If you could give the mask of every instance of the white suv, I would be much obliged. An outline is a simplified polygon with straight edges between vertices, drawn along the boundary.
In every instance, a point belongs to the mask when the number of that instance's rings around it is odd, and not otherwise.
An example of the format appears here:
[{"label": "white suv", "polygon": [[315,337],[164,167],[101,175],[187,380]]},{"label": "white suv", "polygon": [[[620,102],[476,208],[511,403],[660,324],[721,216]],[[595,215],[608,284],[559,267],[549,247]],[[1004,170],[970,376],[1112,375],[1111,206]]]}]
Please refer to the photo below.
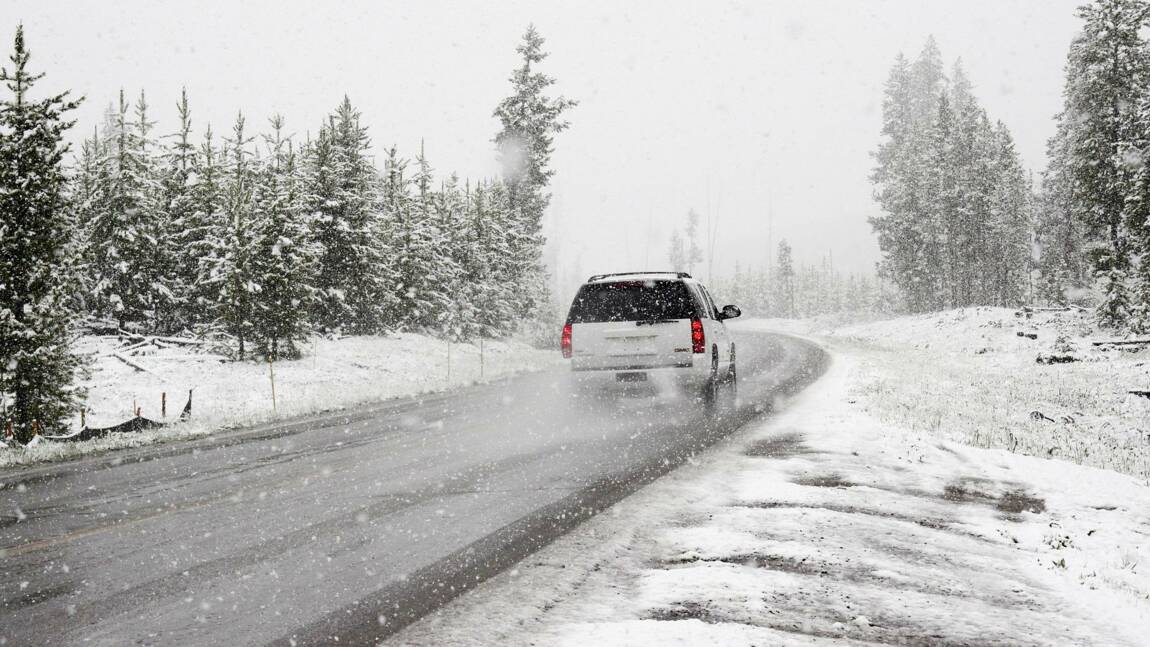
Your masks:
[{"label": "white suv", "polygon": [[682,271],[593,275],[577,292],[562,332],[561,347],[564,358],[571,358],[571,369],[580,384],[598,384],[648,382],[689,387],[704,398],[705,403],[714,404],[722,384],[728,384],[733,392],[736,381],[736,348],[723,321],[741,315],[737,306],[728,305],[718,310],[704,286]]}]

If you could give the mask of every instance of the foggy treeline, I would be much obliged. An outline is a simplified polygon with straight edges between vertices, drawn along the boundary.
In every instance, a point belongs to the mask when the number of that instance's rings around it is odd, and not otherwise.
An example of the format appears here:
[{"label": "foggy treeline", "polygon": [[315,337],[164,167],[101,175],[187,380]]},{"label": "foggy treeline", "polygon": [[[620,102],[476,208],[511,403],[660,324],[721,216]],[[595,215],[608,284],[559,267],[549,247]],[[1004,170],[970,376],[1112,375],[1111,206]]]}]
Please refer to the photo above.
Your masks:
[{"label": "foggy treeline", "polygon": [[854,272],[844,273],[835,269],[832,257],[828,254],[817,263],[797,263],[791,246],[785,239],[779,243],[773,264],[757,269],[744,268],[741,263],[736,263],[733,276],[716,281],[715,291],[737,304],[749,315],[767,317],[800,318],[839,314],[850,316],[894,312],[899,306],[898,295],[892,285],[884,285],[882,275]]}]

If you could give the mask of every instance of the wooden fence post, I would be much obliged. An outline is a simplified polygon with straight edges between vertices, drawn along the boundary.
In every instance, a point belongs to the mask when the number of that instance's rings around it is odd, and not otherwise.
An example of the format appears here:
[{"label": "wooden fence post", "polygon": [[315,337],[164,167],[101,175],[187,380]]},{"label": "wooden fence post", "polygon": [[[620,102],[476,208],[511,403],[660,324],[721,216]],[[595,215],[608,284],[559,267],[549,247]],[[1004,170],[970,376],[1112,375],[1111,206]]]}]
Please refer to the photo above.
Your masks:
[{"label": "wooden fence post", "polygon": [[271,388],[271,393],[273,409],[273,413],[277,412],[276,392],[275,388],[274,367],[274,363],[271,357],[269,355],[267,359],[269,366],[269,372]]},{"label": "wooden fence post", "polygon": [[166,418],[166,392],[161,392],[161,414],[162,418]]}]

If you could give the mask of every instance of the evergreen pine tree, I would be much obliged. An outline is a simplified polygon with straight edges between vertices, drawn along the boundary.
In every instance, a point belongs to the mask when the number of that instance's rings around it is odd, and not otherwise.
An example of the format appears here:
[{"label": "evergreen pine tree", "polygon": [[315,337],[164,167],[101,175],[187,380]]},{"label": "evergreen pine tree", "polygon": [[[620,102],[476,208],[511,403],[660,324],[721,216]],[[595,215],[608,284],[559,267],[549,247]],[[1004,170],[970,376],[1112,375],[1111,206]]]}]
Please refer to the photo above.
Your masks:
[{"label": "evergreen pine tree", "polygon": [[668,257],[672,271],[687,271],[687,253],[684,241],[680,232],[676,227],[672,232],[669,244]]},{"label": "evergreen pine tree", "polygon": [[203,222],[194,195],[196,160],[196,149],[191,139],[191,117],[186,90],[182,90],[177,107],[180,128],[168,137],[172,142],[164,151],[160,173],[158,202],[162,227],[159,246],[162,274],[169,283],[174,296],[161,312],[160,328],[168,332],[177,332],[191,326],[199,317],[193,301],[198,274],[198,252],[203,251],[208,224]]},{"label": "evergreen pine tree", "polygon": [[66,179],[62,160],[68,150],[63,134],[73,125],[63,115],[79,105],[64,93],[35,100],[30,91],[43,76],[28,70],[29,57],[22,25],[17,27],[10,67],[0,68],[0,80],[11,94],[0,100],[0,391],[5,401],[4,417],[13,424],[18,440],[26,443],[38,428],[53,432],[61,430],[78,397],[73,382],[82,360],[70,349],[70,327],[73,319],[71,285],[73,277],[70,235],[76,226],[65,202]]},{"label": "evergreen pine tree", "polygon": [[[414,193],[407,198],[401,195],[408,190],[403,184],[401,163],[398,184],[392,182],[392,173],[388,171],[387,190],[397,189],[401,196],[393,204],[404,205],[394,215],[396,224],[400,226],[402,235],[396,238],[391,246],[392,253],[397,262],[395,267],[402,286],[397,292],[406,327],[423,330],[437,330],[439,321],[448,308],[451,274],[450,249],[444,245],[444,239],[438,226],[436,198],[432,186],[434,177],[422,146],[416,161],[415,172],[410,181]],[[396,167],[394,146],[388,157],[389,170]]]},{"label": "evergreen pine tree", "polygon": [[1087,239],[1105,243],[1091,257],[1094,273],[1103,284],[1102,300],[1097,311],[1100,321],[1109,325],[1121,325],[1120,319],[1129,307],[1126,280],[1131,265],[1132,243],[1128,226],[1128,197],[1134,195],[1138,161],[1127,153],[1143,136],[1138,131],[1137,107],[1143,103],[1150,78],[1150,54],[1144,34],[1150,9],[1144,0],[1097,0],[1080,8],[1078,14],[1083,21],[1083,29],[1071,44],[1067,60],[1063,110],[1059,117],[1059,134],[1066,153],[1058,162],[1071,181],[1069,209],[1083,221]]},{"label": "evergreen pine tree", "polygon": [[251,278],[254,288],[251,295],[251,333],[256,352],[271,361],[299,357],[295,342],[305,339],[308,329],[307,306],[312,294],[310,283],[314,257],[298,189],[299,179],[291,143],[285,140],[283,133],[284,119],[277,115],[271,119],[272,134],[265,137],[268,155],[262,162],[256,175],[253,196],[251,237],[252,241]]},{"label": "evergreen pine tree", "polygon": [[700,215],[693,209],[689,209],[686,217],[685,236],[685,251],[684,264],[688,273],[693,273],[695,264],[702,261],[702,252],[699,246],[699,236],[698,232],[700,221]]},{"label": "evergreen pine tree", "polygon": [[463,284],[471,280],[462,270],[468,254],[465,226],[467,209],[466,198],[459,185],[459,178],[454,174],[449,177],[435,197],[435,218],[432,225],[437,237],[434,247],[436,253],[433,291],[442,295],[443,307],[436,320],[435,327],[450,340],[457,341],[466,340],[467,317],[463,313]]},{"label": "evergreen pine tree", "polygon": [[522,56],[522,65],[515,69],[511,77],[512,94],[499,103],[494,112],[501,124],[501,129],[494,139],[503,171],[503,186],[506,193],[506,202],[515,233],[511,247],[514,282],[519,288],[524,311],[531,312],[544,309],[550,302],[542,260],[542,252],[545,241],[542,234],[542,218],[551,198],[547,188],[554,173],[550,166],[554,135],[569,127],[562,115],[577,103],[563,97],[548,97],[546,91],[556,80],[536,69],[548,55],[543,49],[544,40],[531,25],[516,50]]},{"label": "evergreen pine tree", "polygon": [[795,273],[792,256],[792,249],[788,242],[784,239],[779,242],[776,258],[777,268],[775,272],[777,292],[774,299],[777,304],[776,312],[782,317],[796,317],[796,298]]},{"label": "evergreen pine tree", "polygon": [[870,219],[884,256],[884,267],[906,296],[908,307],[916,313],[939,307],[940,288],[938,274],[943,265],[938,242],[940,228],[935,216],[938,210],[936,189],[942,178],[926,175],[932,167],[932,146],[936,165],[944,140],[939,140],[940,119],[943,75],[937,47],[931,39],[913,65],[900,55],[890,73],[884,90],[882,139],[875,154],[876,166],[871,177],[877,188],[875,196],[883,213]]},{"label": "evergreen pine tree", "polygon": [[1041,177],[1041,189],[1037,198],[1036,239],[1039,255],[1039,298],[1048,303],[1063,305],[1068,301],[1067,290],[1080,290],[1089,283],[1089,274],[1084,253],[1086,238],[1084,224],[1075,211],[1073,193],[1073,176],[1069,162],[1069,125],[1061,115],[1057,119],[1057,131],[1047,144],[1048,166]]},{"label": "evergreen pine tree", "polygon": [[259,289],[252,275],[253,241],[253,195],[255,180],[255,170],[249,146],[253,139],[245,133],[245,118],[239,113],[234,124],[232,137],[226,140],[224,173],[221,178],[220,209],[224,219],[222,225],[215,232],[215,238],[211,245],[214,253],[207,259],[209,268],[207,284],[211,290],[217,323],[236,340],[238,359],[244,359],[247,355],[252,334],[254,293]]},{"label": "evergreen pine tree", "polygon": [[993,164],[994,188],[991,198],[991,218],[987,246],[995,256],[983,267],[992,274],[989,278],[990,302],[1000,306],[1016,306],[1024,303],[1032,262],[1032,199],[1031,186],[1014,146],[1013,139],[1004,124],[998,122],[993,133],[995,147]]},{"label": "evergreen pine tree", "polygon": [[317,292],[313,322],[322,331],[343,331],[353,334],[378,333],[394,307],[394,297],[387,288],[383,278],[389,273],[378,206],[377,173],[368,155],[371,139],[347,96],[330,117],[309,149],[305,202],[318,255],[315,285]]},{"label": "evergreen pine tree", "polygon": [[74,176],[69,184],[68,201],[74,214],[76,227],[72,237],[76,250],[77,289],[74,296],[74,310],[79,313],[90,314],[94,309],[91,299],[94,272],[90,262],[91,230],[100,206],[104,158],[103,140],[99,137],[98,130],[94,128],[92,137],[83,141],[80,156],[77,161]]},{"label": "evergreen pine tree", "polygon": [[227,253],[227,237],[228,223],[224,210],[224,174],[222,155],[214,140],[212,129],[207,126],[202,141],[192,160],[193,170],[190,180],[192,211],[189,224],[180,231],[183,256],[187,272],[195,278],[191,284],[184,286],[185,315],[188,326],[201,332],[216,326],[220,303],[220,285],[216,273]]},{"label": "evergreen pine tree", "polygon": [[92,215],[89,246],[93,273],[94,305],[98,314],[113,318],[122,329],[154,333],[159,327],[158,312],[169,306],[174,296],[166,283],[158,250],[162,234],[157,211],[155,177],[149,135],[151,124],[147,119],[147,105],[142,94],[136,106],[136,122],[129,118],[129,105],[121,91],[106,149],[107,156],[102,166],[100,207]]}]

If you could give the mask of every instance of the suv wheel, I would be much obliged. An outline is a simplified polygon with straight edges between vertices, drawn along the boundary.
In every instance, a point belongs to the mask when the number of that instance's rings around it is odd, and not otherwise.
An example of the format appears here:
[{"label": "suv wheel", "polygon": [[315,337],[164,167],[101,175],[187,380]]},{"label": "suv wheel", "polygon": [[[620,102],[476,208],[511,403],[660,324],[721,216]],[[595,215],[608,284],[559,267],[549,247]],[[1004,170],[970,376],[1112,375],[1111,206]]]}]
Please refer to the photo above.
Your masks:
[{"label": "suv wheel", "polygon": [[718,402],[721,385],[721,379],[719,376],[719,361],[717,349],[713,349],[712,354],[711,371],[703,387],[702,397],[704,406],[709,410],[714,408]]}]

